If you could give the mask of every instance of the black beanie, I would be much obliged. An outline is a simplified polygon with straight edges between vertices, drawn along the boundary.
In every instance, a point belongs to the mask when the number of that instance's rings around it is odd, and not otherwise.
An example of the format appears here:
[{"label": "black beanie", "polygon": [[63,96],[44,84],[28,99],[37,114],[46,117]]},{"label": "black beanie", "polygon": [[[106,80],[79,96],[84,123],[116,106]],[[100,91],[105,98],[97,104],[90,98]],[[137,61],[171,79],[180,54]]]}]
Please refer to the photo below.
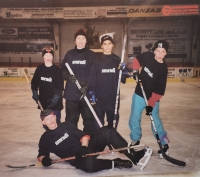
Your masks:
[{"label": "black beanie", "polygon": [[75,40],[78,35],[82,35],[85,36],[85,37],[87,41],[87,34],[85,29],[81,29],[77,30],[74,36]]},{"label": "black beanie", "polygon": [[45,120],[43,119],[49,115],[53,114],[54,116],[54,112],[50,109],[46,109],[46,110],[41,111],[40,116],[41,120]]},{"label": "black beanie", "polygon": [[155,46],[151,49],[154,51],[157,49],[155,48],[163,48],[167,51],[165,52],[168,52],[169,44],[166,40],[159,40],[153,45]]},{"label": "black beanie", "polygon": [[43,48],[42,52],[42,56],[43,58],[46,53],[51,53],[54,58],[54,52],[52,47],[48,46],[47,46]]},{"label": "black beanie", "polygon": [[104,36],[102,36],[101,39],[101,45],[102,45],[104,41],[109,40],[112,42],[113,45],[113,38],[111,36],[107,35]]}]

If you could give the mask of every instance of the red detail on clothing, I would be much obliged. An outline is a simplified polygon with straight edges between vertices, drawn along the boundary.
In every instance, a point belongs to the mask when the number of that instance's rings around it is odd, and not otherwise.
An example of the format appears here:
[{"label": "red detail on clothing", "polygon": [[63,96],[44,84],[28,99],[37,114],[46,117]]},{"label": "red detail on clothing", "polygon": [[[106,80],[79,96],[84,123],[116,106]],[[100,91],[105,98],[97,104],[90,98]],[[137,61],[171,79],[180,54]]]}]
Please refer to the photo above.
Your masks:
[{"label": "red detail on clothing", "polygon": [[140,63],[139,63],[137,58],[134,58],[132,66],[133,71],[134,70],[139,70],[141,67]]},{"label": "red detail on clothing", "polygon": [[40,158],[37,158],[38,161],[41,162]]},{"label": "red detail on clothing", "polygon": [[80,140],[81,143],[82,141],[82,139],[86,137],[89,139],[87,140],[90,140],[90,136],[88,135],[84,135]]},{"label": "red detail on clothing", "polygon": [[161,99],[162,95],[157,94],[153,92],[151,97],[149,98],[148,102],[148,106],[150,106],[154,107],[157,101]]}]

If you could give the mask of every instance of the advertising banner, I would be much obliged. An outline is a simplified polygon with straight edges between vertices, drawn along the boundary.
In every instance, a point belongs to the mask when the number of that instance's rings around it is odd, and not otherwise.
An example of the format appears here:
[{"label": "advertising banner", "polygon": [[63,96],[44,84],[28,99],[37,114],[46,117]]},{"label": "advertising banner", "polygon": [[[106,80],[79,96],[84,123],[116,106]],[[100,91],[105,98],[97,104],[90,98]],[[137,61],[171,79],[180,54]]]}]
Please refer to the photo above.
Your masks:
[{"label": "advertising banner", "polygon": [[64,18],[65,19],[74,19],[89,18],[95,18],[96,16],[96,8],[94,7],[73,7],[69,8],[63,8],[64,14],[63,12]]},{"label": "advertising banner", "polygon": [[13,18],[18,19],[22,19],[29,18],[27,19],[35,18],[39,19],[46,18],[63,18],[63,8],[55,8],[51,7],[53,8],[3,8],[2,14],[2,18],[9,19],[13,19]]}]

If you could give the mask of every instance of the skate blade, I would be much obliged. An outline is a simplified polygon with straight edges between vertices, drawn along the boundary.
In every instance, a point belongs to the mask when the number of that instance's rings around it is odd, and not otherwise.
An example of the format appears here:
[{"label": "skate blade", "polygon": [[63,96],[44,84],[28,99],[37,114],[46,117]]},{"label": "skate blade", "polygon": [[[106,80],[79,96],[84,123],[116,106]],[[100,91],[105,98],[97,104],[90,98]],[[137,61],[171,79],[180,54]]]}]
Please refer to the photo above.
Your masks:
[{"label": "skate blade", "polygon": [[145,153],[144,157],[141,159],[140,160],[137,164],[137,166],[141,166],[140,169],[141,170],[143,170],[149,161],[151,157],[153,150],[150,148],[148,148]]}]

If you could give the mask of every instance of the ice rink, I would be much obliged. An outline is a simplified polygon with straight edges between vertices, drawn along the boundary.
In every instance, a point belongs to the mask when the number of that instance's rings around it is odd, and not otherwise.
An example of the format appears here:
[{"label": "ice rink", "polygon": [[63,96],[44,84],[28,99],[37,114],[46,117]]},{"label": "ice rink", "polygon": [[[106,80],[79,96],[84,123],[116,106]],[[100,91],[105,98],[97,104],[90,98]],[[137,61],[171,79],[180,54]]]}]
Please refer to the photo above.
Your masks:
[{"label": "ice rink", "polygon": [[[186,167],[180,167],[170,163],[164,159],[160,159],[157,153],[158,145],[152,134],[149,117],[143,114],[142,124],[143,136],[140,142],[147,145],[153,149],[153,153],[149,162],[142,172],[137,165],[130,169],[120,169],[108,170],[92,174],[88,174],[71,166],[67,163],[63,162],[54,164],[49,168],[45,168],[39,165],[22,169],[12,169],[5,166],[6,164],[18,166],[25,165],[37,164],[38,141],[41,135],[44,131],[39,117],[40,111],[36,109],[37,105],[32,99],[32,93],[30,87],[25,79],[8,79],[0,78],[0,103],[1,107],[0,130],[0,154],[1,158],[0,165],[0,177],[61,177],[68,176],[72,177],[105,176],[119,176],[158,177],[199,177],[200,175],[200,79],[183,80],[175,79],[168,80],[165,96],[161,99],[160,108],[160,116],[163,122],[164,127],[168,134],[170,141],[170,152],[169,156],[186,162]],[[131,105],[132,95],[135,88],[135,82],[129,81],[126,85],[121,84],[121,96],[120,119],[118,131],[127,141],[130,141],[128,123]],[[116,153],[114,155],[110,154],[98,156],[100,158],[115,158],[120,154]],[[62,112],[62,122],[66,118],[64,109]],[[80,119],[78,128],[82,129],[82,120]],[[53,154],[52,159],[58,159]]]}]

